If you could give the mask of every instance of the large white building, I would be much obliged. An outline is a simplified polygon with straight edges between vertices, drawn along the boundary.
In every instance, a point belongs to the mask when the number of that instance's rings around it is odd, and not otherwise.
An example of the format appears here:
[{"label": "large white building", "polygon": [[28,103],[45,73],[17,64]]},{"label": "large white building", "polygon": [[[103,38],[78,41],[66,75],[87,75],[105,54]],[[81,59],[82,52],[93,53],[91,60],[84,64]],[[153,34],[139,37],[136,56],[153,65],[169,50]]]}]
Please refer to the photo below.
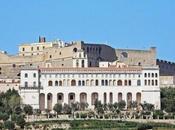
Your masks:
[{"label": "large white building", "polygon": [[40,110],[48,109],[52,110],[53,106],[57,103],[65,103],[69,104],[73,102],[86,102],[89,104],[89,108],[93,108],[95,100],[99,100],[103,103],[109,103],[120,102],[121,100],[125,100],[127,104],[130,101],[137,101],[138,103],[142,103],[145,101],[154,105],[156,109],[160,109],[160,99],[159,76],[159,68],[156,66],[152,67],[132,66],[127,66],[123,64],[119,63],[115,65],[113,64],[109,64],[105,63],[100,63],[99,67],[75,68],[33,68],[23,69],[21,72],[20,93],[24,104],[28,104],[32,105],[34,109],[42,109]]}]

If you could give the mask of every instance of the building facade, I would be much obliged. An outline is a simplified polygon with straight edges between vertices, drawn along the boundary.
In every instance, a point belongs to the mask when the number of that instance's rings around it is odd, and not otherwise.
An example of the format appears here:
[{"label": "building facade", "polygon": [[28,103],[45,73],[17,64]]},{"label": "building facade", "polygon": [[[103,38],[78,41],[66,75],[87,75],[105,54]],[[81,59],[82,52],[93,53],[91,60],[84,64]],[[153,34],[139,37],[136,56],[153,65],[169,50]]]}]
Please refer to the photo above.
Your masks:
[{"label": "building facade", "polygon": [[132,101],[137,101],[137,103],[142,103],[146,102],[154,105],[156,109],[160,109],[160,99],[159,76],[159,69],[157,66],[151,67],[131,66],[121,65],[111,65],[103,63],[98,67],[80,68],[49,68],[25,69],[21,71],[20,94],[22,98],[23,103],[32,105],[34,109],[39,109],[43,110],[47,109],[52,110],[54,105],[57,103],[65,103],[69,104],[75,102],[84,102],[89,104],[89,108],[93,108],[96,100],[99,100],[103,103],[110,103],[119,102],[122,100],[126,101],[126,105],[127,104]]}]

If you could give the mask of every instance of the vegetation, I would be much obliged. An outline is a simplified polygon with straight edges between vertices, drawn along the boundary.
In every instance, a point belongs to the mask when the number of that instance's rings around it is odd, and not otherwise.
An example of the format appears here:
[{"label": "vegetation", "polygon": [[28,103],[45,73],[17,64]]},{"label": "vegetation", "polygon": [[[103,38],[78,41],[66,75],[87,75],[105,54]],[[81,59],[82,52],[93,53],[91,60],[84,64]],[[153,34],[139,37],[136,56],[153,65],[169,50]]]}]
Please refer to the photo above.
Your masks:
[{"label": "vegetation", "polygon": [[175,113],[175,88],[174,88],[168,87],[170,88],[161,88],[161,106],[162,110],[166,110],[164,111],[171,113]]},{"label": "vegetation", "polygon": [[25,113],[28,114],[32,114],[33,109],[32,108],[30,105],[27,105],[22,109],[20,102],[20,96],[17,91],[13,89],[14,90],[9,90],[5,93],[0,93],[0,119],[2,122],[2,124],[0,124],[0,129],[5,128],[11,130],[15,128],[15,125],[20,126],[18,127],[24,128],[24,127],[26,123],[24,117],[25,119]]}]

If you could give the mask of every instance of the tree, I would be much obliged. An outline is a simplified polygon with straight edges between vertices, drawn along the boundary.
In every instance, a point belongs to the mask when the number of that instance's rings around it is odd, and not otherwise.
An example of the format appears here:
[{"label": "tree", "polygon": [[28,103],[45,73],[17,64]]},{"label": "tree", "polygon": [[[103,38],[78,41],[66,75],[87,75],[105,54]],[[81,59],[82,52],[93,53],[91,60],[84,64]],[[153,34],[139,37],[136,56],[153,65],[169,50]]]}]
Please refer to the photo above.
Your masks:
[{"label": "tree", "polygon": [[96,112],[99,114],[104,114],[103,103],[102,105],[101,101],[96,100],[94,105],[95,107]]},{"label": "tree", "polygon": [[69,105],[65,103],[63,107],[63,112],[66,114],[71,114],[71,109],[70,105]]},{"label": "tree", "polygon": [[14,130],[15,126],[14,122],[10,121],[5,121],[4,123],[4,127],[9,130]]},{"label": "tree", "polygon": [[16,124],[22,128],[24,128],[26,122],[25,121],[23,116],[21,115],[19,116],[17,116],[16,120]]},{"label": "tree", "polygon": [[14,113],[18,115],[22,113],[22,110],[20,106],[17,106],[14,111],[16,112]]},{"label": "tree", "polygon": [[141,103],[143,110],[148,111],[153,111],[154,109],[154,105],[146,102],[145,101],[142,105]]},{"label": "tree", "polygon": [[56,115],[61,114],[62,110],[62,104],[58,103],[54,105],[53,110],[58,114]]},{"label": "tree", "polygon": [[24,114],[31,115],[33,114],[33,110],[32,106],[28,105],[25,105],[23,109],[23,111],[26,113]]},{"label": "tree", "polygon": [[84,102],[81,102],[80,105],[80,110],[84,111],[87,107],[88,109],[88,103]]},{"label": "tree", "polygon": [[123,100],[122,99],[119,103],[118,101],[118,108],[119,110],[123,110],[125,108],[126,104],[127,103]]},{"label": "tree", "polygon": [[0,112],[0,120],[1,120],[5,121],[9,119],[9,115],[6,113],[4,113]]},{"label": "tree", "polygon": [[108,106],[108,110],[112,112],[114,111],[114,107],[112,103],[109,103]]}]

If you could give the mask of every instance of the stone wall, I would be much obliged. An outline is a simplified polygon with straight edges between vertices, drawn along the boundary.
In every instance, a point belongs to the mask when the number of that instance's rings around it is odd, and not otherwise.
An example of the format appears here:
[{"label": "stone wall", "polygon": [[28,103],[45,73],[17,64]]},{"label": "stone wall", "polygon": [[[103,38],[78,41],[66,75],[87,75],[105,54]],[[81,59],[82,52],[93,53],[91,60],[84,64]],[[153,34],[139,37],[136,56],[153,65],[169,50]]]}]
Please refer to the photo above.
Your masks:
[{"label": "stone wall", "polygon": [[117,56],[119,61],[124,62],[126,64],[130,65],[134,65],[138,66],[136,65],[147,66],[155,66],[156,64],[156,48],[154,47],[152,47],[148,50],[140,50],[124,49],[116,49],[116,56]]}]

